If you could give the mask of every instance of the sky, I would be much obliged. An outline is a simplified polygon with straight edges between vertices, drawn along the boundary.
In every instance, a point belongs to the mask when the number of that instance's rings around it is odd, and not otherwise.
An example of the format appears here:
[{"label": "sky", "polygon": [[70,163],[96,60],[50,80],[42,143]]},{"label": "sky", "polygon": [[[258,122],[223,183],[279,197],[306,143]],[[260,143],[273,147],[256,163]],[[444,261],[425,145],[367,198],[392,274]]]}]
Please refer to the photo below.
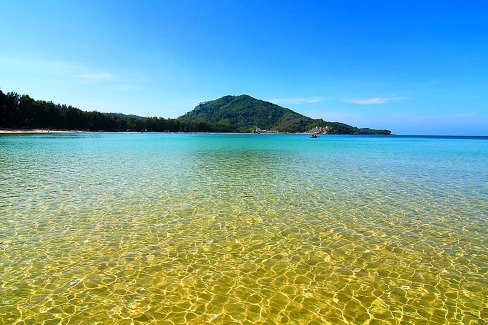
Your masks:
[{"label": "sky", "polygon": [[310,117],[346,123],[358,127],[389,129],[395,134],[488,135],[488,0],[427,0],[381,1],[323,0],[317,1],[259,0],[58,0],[0,0],[2,15],[0,22],[0,88],[4,93],[12,91],[39,99],[70,105],[86,110],[175,118],[193,109],[198,103],[230,95],[245,94],[283,106]]}]

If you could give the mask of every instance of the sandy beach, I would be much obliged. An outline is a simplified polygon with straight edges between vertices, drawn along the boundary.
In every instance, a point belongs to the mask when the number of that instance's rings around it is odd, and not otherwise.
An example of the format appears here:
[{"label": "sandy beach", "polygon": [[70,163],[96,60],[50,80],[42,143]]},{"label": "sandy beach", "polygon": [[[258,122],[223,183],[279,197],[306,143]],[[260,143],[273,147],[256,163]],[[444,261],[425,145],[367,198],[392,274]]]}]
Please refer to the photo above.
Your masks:
[{"label": "sandy beach", "polygon": [[35,129],[0,129],[0,134],[13,134],[32,133],[70,133],[79,132],[81,131],[67,130],[55,130]]}]

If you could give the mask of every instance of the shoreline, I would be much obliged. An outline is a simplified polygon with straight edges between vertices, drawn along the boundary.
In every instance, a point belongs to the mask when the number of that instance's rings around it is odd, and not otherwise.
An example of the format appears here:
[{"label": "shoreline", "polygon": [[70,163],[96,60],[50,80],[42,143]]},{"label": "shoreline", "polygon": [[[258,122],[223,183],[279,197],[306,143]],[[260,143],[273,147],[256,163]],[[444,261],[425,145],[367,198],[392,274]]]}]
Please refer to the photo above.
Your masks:
[{"label": "shoreline", "polygon": [[56,130],[36,129],[0,129],[0,134],[26,134],[47,133],[74,133],[81,132],[83,131],[69,130]]},{"label": "shoreline", "polygon": [[274,132],[252,133],[226,132],[163,132],[145,131],[147,132],[133,131],[98,131],[76,130],[68,130],[34,129],[0,129],[0,134],[38,134],[43,133],[41,134],[50,133],[176,133],[199,134],[307,134],[309,135],[313,133],[302,132],[304,133],[286,133]]},{"label": "shoreline", "polygon": [[[301,133],[283,133],[275,132],[253,133],[244,133],[222,132],[223,133],[215,132],[150,132],[128,131],[96,131],[74,130],[59,130],[37,129],[20,129],[0,128],[0,135],[5,134],[45,134],[52,133],[56,134],[69,133],[122,133],[126,134],[139,133],[162,133],[185,134],[242,134],[281,135],[285,134],[298,135],[310,135],[314,133],[305,132]],[[411,137],[434,137],[457,138],[473,138],[488,139],[488,135],[417,135],[395,134],[385,135],[373,134],[369,136],[388,136]],[[361,135],[359,134],[318,134],[321,136],[330,136],[353,135]]]},{"label": "shoreline", "polygon": [[159,131],[161,132],[153,131],[107,131],[99,130],[101,131],[78,130],[63,130],[41,129],[20,129],[0,128],[0,134],[35,134],[58,133],[154,133],[195,134],[245,134],[268,135],[281,135],[285,134],[306,135],[318,134],[319,135],[357,135],[355,134],[328,134],[324,133],[302,132],[291,133],[281,132],[262,132],[258,133],[254,132],[247,133],[247,132],[200,132],[197,131],[193,132],[173,132]]}]

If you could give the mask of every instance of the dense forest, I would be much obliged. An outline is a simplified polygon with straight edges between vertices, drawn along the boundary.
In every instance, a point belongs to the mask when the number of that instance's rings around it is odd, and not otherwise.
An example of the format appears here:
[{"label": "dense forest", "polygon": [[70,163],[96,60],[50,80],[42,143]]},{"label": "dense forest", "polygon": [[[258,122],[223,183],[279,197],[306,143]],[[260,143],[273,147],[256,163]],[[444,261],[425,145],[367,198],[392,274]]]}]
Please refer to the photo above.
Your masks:
[{"label": "dense forest", "polygon": [[225,96],[221,98],[199,104],[195,109],[178,118],[187,121],[196,121],[216,123],[222,123],[232,125],[237,132],[252,132],[257,129],[271,130],[281,132],[302,132],[306,130],[308,124],[313,120],[308,117],[302,115],[291,110],[272,103],[257,99],[247,95],[242,95],[238,96]]},{"label": "dense forest", "polygon": [[230,126],[216,123],[195,122],[155,117],[143,117],[113,113],[103,113],[96,111],[84,111],[71,106],[56,104],[50,101],[36,100],[27,95],[20,95],[14,92],[3,93],[0,89],[0,128],[9,129],[39,129],[62,130],[99,131],[164,132],[228,132],[232,131]]}]

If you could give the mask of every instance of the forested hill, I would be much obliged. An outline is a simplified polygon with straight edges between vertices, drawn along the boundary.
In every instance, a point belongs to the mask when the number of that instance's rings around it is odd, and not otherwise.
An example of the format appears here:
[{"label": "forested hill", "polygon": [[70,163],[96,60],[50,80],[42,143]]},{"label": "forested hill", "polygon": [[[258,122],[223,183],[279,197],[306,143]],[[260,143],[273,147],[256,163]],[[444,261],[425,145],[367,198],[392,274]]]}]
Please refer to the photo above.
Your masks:
[{"label": "forested hill", "polygon": [[71,106],[56,104],[50,101],[36,100],[27,95],[20,95],[14,92],[4,93],[0,89],[0,128],[9,129],[40,129],[63,130],[98,131],[127,131],[140,132],[144,131],[153,132],[232,132],[231,128],[227,126],[217,125],[213,125],[202,122],[183,121],[174,119],[167,119],[159,117],[141,117],[133,115],[127,115],[115,113],[103,113],[96,111],[84,111]]},{"label": "forested hill", "polygon": [[247,95],[239,96],[227,96],[211,101],[199,104],[195,109],[178,118],[179,120],[218,123],[233,126],[237,132],[253,132],[256,128],[261,129],[274,130],[282,132],[297,132],[305,130],[311,119],[286,108],[265,101],[259,100]]},{"label": "forested hill", "polygon": [[215,100],[202,103],[197,106],[191,111],[178,118],[178,120],[192,122],[202,122],[225,125],[229,125],[237,132],[252,132],[258,129],[279,132],[312,132],[334,134],[390,134],[390,130],[378,130],[363,128],[357,128],[343,123],[335,122],[328,122],[321,119],[313,119],[300,114],[291,110],[269,102],[257,99],[247,95],[241,95],[239,96],[225,96]]}]

